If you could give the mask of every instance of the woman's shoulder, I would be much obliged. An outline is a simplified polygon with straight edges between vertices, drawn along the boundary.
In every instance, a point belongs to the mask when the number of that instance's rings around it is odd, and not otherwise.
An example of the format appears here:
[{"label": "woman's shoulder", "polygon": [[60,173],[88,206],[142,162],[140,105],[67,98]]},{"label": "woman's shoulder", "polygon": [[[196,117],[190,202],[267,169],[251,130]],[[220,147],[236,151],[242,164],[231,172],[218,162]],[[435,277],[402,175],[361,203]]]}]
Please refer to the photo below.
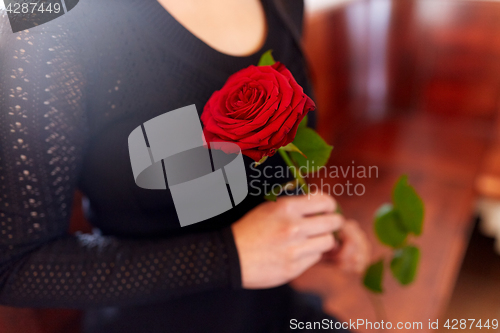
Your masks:
[{"label": "woman's shoulder", "polygon": [[0,38],[5,39],[16,39],[18,33],[27,32],[34,38],[43,38],[47,34],[63,34],[72,39],[78,41],[79,36],[84,36],[93,31],[92,29],[97,20],[106,21],[105,17],[119,16],[122,8],[117,0],[102,1],[92,0],[79,0],[66,1],[66,6],[62,6],[56,1],[25,3],[29,6],[25,8],[23,6],[13,2],[6,6],[0,1]]},{"label": "woman's shoulder", "polygon": [[[23,14],[20,8],[21,16],[14,6],[5,7],[0,0],[0,70],[9,71],[17,59],[33,59],[24,65],[31,70],[30,74],[36,75],[44,70],[42,64],[49,64],[55,58],[62,60],[72,68],[81,68],[87,60],[92,62],[96,54],[94,45],[95,40],[106,34],[106,30],[111,25],[97,22],[107,22],[106,16],[110,17],[115,12],[115,17],[120,15],[118,9],[118,0],[108,0],[113,5],[105,5],[106,1],[88,0],[76,1],[72,0],[70,8],[64,7],[64,13],[40,24],[32,20],[35,24],[31,27],[26,26],[26,20],[30,23],[29,13]],[[106,35],[114,34],[116,40],[117,34],[112,31]],[[15,22],[25,21],[21,26]],[[52,2],[38,2],[41,3],[56,3]],[[67,6],[71,1],[66,1]],[[61,65],[61,60],[56,63]]]},{"label": "woman's shoulder", "polygon": [[299,34],[303,33],[302,32],[303,21],[304,9],[304,0],[271,0],[279,11],[288,18],[290,22]]},{"label": "woman's shoulder", "polygon": [[[70,17],[65,17],[73,13],[62,14],[61,16],[54,15],[52,19],[48,20],[46,19],[42,20],[29,17],[29,13],[23,14],[20,8],[11,5],[6,8],[0,0],[0,40],[3,51],[8,51],[22,44],[26,43],[30,45],[35,44],[41,45],[43,44],[50,45],[56,43],[66,43],[75,39],[75,33],[79,25],[74,23]],[[59,6],[57,11],[64,11]]]},{"label": "woman's shoulder", "polygon": [[3,5],[3,2],[0,2],[0,38],[8,32],[12,33],[10,26],[9,18],[8,18],[6,9]]},{"label": "woman's shoulder", "polygon": [[[84,106],[83,95],[86,82],[81,59],[70,20],[66,19],[67,14],[41,25],[15,32],[11,25],[13,17],[9,17],[8,12],[5,8],[0,9],[0,86],[5,89],[0,89],[0,115],[12,114],[16,109],[23,113],[23,118],[44,114],[48,122],[52,115],[51,110],[58,110],[57,115],[65,114],[74,118],[75,114],[81,115]],[[42,122],[37,122],[36,126],[41,126]]]}]

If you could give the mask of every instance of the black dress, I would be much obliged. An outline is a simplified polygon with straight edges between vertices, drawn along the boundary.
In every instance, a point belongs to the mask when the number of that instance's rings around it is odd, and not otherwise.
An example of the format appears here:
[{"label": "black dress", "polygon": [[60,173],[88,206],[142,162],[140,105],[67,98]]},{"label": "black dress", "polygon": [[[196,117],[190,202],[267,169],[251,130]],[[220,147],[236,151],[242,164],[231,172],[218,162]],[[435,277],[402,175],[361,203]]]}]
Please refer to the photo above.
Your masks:
[{"label": "black dress", "polygon": [[[239,262],[230,225],[262,201],[262,195],[250,195],[237,207],[221,215],[188,227],[180,228],[170,192],[140,189],[134,182],[128,153],[127,138],[133,128],[158,115],[194,103],[199,113],[212,93],[221,87],[231,74],[257,62],[263,52],[273,48],[275,57],[289,68],[299,83],[311,94],[304,60],[297,43],[302,17],[302,1],[280,1],[263,0],[269,29],[266,43],[259,52],[247,57],[233,57],[215,51],[184,28],[155,0],[82,0],[75,8],[60,18],[35,28],[17,33],[11,32],[5,12],[0,11],[0,165],[0,303],[13,306],[82,308],[87,311],[85,322],[87,332],[286,332],[291,319],[318,320],[329,317],[311,308],[287,286],[265,290],[242,290]],[[73,193],[77,187],[84,193],[87,218],[97,230],[92,234],[67,235]],[[267,164],[281,164],[280,157],[273,157]]]}]

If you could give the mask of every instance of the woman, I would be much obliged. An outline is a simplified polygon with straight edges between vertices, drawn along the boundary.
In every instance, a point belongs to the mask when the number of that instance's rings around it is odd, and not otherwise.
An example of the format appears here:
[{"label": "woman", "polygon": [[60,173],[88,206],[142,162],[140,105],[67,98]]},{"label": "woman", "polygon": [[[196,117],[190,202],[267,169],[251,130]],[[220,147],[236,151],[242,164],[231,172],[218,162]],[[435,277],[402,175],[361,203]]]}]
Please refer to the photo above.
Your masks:
[{"label": "woman", "polygon": [[[298,45],[302,15],[302,1],[168,0],[84,0],[62,17],[28,31],[12,34],[4,11],[1,22],[0,161],[0,303],[7,305],[33,307],[62,307],[86,309],[85,330],[91,332],[280,332],[288,331],[291,318],[301,321],[320,320],[328,317],[305,303],[286,283],[320,260],[321,256],[334,248],[333,230],[344,230],[344,245],[336,257],[337,262],[348,269],[360,270],[366,262],[366,245],[359,228],[335,213],[335,201],[327,195],[283,198],[276,203],[263,203],[262,196],[250,195],[237,207],[223,214],[188,227],[180,228],[170,192],[146,190],[134,185],[126,138],[134,128],[155,116],[194,103],[199,113],[210,96],[235,72],[257,62],[262,52],[273,48],[274,56],[287,66],[301,85],[310,93],[303,56]],[[99,231],[92,234],[67,235],[73,193],[77,187],[87,198],[86,212],[88,219]],[[280,165],[280,157],[272,157],[268,165]]]}]

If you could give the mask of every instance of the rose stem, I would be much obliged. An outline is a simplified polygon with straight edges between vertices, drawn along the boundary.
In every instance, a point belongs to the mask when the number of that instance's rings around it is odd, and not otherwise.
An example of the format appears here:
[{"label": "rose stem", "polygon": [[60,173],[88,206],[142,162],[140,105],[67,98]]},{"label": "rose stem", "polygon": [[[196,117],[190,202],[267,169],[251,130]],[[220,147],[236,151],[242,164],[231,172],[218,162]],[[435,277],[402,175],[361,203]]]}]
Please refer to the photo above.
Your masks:
[{"label": "rose stem", "polygon": [[[288,154],[284,149],[280,148],[279,147],[278,151],[281,156],[290,169],[291,168],[295,178],[304,189],[305,194],[309,194],[309,191],[306,180],[299,174],[301,173],[297,171],[297,167],[290,158]],[[340,246],[342,245],[342,239],[341,232],[339,231],[334,231],[333,233]],[[338,202],[337,203],[336,213],[342,214],[342,210]]]},{"label": "rose stem", "polygon": [[297,167],[296,166],[290,158],[288,154],[284,149],[280,148],[279,147],[278,151],[281,156],[290,169],[291,168],[295,179],[297,179],[300,185],[304,187],[304,191],[306,195],[310,192],[308,188],[307,183],[304,178],[299,174],[301,173],[297,171]]}]

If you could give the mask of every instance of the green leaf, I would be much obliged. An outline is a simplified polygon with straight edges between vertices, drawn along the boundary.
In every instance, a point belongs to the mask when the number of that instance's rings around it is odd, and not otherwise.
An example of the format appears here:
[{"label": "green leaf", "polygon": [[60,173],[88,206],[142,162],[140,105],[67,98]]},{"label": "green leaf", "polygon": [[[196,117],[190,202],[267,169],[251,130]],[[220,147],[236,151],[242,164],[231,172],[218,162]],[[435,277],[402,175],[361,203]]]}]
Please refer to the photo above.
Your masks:
[{"label": "green leaf", "polygon": [[403,285],[407,285],[414,281],[416,275],[420,257],[420,252],[418,248],[414,246],[407,246],[401,249],[396,250],[393,258],[390,264],[390,268],[394,277]]},{"label": "green leaf", "polygon": [[272,189],[270,192],[265,194],[264,199],[268,201],[276,201],[278,196],[284,192],[282,191],[287,191],[295,189],[299,184],[298,179],[293,180],[283,184],[281,184],[281,189],[279,193],[273,193]]},{"label": "green leaf", "polygon": [[300,154],[304,157],[307,158],[307,156],[296,146],[292,143],[289,143],[288,145],[281,147],[284,150],[290,152],[296,152]]},{"label": "green leaf", "polygon": [[277,200],[277,196],[271,191],[270,193],[266,193],[264,197],[265,200],[270,201],[275,201]]},{"label": "green leaf", "polygon": [[267,66],[274,65],[276,61],[274,59],[272,55],[272,51],[274,50],[268,50],[262,55],[258,63],[258,66]]},{"label": "green leaf", "polygon": [[343,210],[340,204],[337,201],[335,213],[338,214],[344,215],[343,214]]},{"label": "green leaf", "polygon": [[257,162],[256,161],[254,166],[256,167],[262,164],[267,160],[268,156],[264,156],[262,159]]},{"label": "green leaf", "polygon": [[297,165],[301,174],[313,172],[327,163],[333,147],[327,144],[313,129],[305,127],[299,127],[295,138],[293,144],[299,148],[307,157],[307,158],[296,152],[291,152],[290,154],[292,158]]},{"label": "green leaf", "polygon": [[422,228],[424,216],[424,205],[422,200],[411,185],[408,184],[408,180],[406,175],[402,175],[397,182],[393,191],[393,198],[394,208],[400,217],[403,226],[410,232],[416,235],[420,235],[422,232]]},{"label": "green leaf", "polygon": [[365,273],[363,281],[364,286],[373,292],[378,293],[383,293],[382,283],[384,267],[384,260],[382,259],[375,263],[374,263],[368,267]]},{"label": "green leaf", "polygon": [[393,208],[392,204],[385,204],[379,208],[375,215],[375,220],[374,227],[375,233],[378,238],[382,243],[392,247],[396,248],[402,245],[405,241],[407,237],[407,231],[401,226],[401,222],[399,220],[399,216]]},{"label": "green leaf", "polygon": [[308,119],[308,115],[306,115],[299,124],[299,128],[306,127],[307,127]]}]

